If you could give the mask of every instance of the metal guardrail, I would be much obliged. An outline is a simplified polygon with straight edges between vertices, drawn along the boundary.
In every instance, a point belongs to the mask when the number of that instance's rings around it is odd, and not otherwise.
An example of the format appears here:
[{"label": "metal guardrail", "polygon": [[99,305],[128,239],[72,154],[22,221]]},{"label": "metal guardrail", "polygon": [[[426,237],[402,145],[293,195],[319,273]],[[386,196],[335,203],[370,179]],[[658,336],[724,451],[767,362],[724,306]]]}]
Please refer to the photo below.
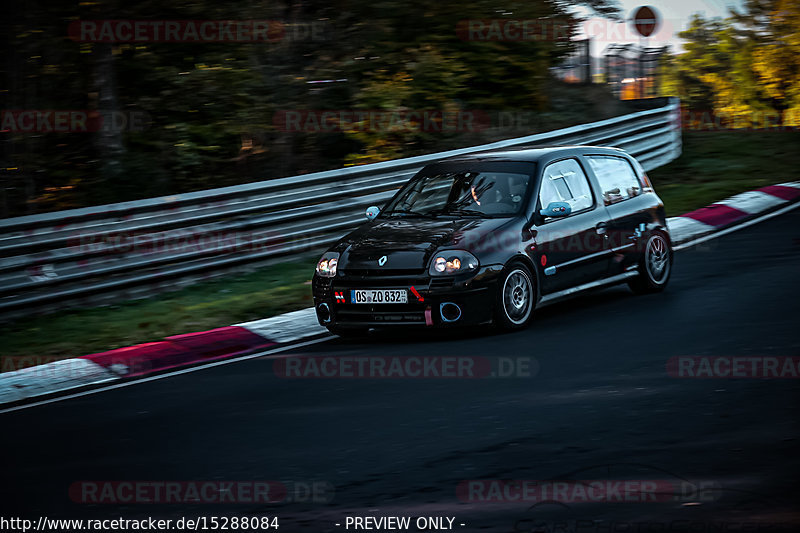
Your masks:
[{"label": "metal guardrail", "polygon": [[426,164],[460,154],[542,145],[589,144],[620,147],[636,157],[647,171],[673,160],[681,154],[680,111],[677,99],[670,99],[667,105],[588,124],[488,144],[422,156],[198,192],[0,220],[0,317],[10,317],[61,308],[120,301],[182,286],[230,272],[246,270],[283,258],[318,251],[364,221],[364,208],[387,201],[398,188]]}]

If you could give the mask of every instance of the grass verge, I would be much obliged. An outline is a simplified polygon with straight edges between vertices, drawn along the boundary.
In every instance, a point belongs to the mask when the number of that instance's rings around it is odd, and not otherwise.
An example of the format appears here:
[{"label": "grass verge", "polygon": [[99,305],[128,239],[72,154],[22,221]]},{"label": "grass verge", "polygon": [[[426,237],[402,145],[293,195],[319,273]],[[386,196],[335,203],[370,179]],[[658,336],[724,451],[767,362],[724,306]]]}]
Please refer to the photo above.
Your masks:
[{"label": "grass verge", "polygon": [[797,180],[800,173],[800,132],[760,132],[752,131],[690,132],[683,134],[683,154],[677,160],[648,173],[657,192],[664,202],[668,216],[677,216],[738,193],[777,183]]},{"label": "grass verge", "polygon": [[[175,292],[163,294],[149,299],[128,301],[117,305],[83,310],[59,312],[51,315],[21,319],[5,325],[0,336],[0,344],[3,356],[25,356],[33,358],[28,364],[40,357],[74,357],[140,343],[155,341],[171,335],[200,331],[266,317],[311,306],[312,300],[310,281],[313,273],[313,258],[302,261],[274,265],[250,273],[197,284]],[[8,362],[0,368],[9,369]]]},{"label": "grass verge", "polygon": [[[266,317],[310,306],[312,301],[310,282],[313,266],[312,259],[276,265],[251,273],[199,284],[179,291],[144,300],[132,301],[109,307],[57,313],[49,316],[21,319],[5,325],[0,335],[0,349],[4,356],[55,357],[73,357],[139,343],[154,341],[170,335],[203,330]],[[737,193],[780,182],[798,179],[800,133],[726,132],[685,132],[683,154],[678,160],[649,173],[658,193],[664,201],[669,215],[674,216],[699,208]]]}]

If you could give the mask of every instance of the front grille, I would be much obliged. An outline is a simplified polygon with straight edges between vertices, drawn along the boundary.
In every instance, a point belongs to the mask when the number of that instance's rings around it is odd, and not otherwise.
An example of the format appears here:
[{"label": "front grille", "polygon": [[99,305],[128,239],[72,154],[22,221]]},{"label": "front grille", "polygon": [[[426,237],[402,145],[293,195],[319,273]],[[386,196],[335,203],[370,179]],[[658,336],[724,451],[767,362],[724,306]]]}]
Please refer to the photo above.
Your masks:
[{"label": "front grille", "polygon": [[426,270],[419,268],[421,269],[369,269],[347,268],[342,271],[343,277],[411,277],[423,275]]},{"label": "front grille", "polygon": [[424,278],[405,277],[407,276],[393,278],[389,277],[352,277],[348,278],[343,276],[342,278],[336,278],[335,290],[345,290],[362,288],[367,289],[394,288],[408,288],[413,285],[418,288],[427,286],[428,280]]},{"label": "front grille", "polygon": [[430,289],[437,289],[448,288],[453,287],[455,283],[455,279],[451,277],[445,278],[432,278],[430,282]]}]

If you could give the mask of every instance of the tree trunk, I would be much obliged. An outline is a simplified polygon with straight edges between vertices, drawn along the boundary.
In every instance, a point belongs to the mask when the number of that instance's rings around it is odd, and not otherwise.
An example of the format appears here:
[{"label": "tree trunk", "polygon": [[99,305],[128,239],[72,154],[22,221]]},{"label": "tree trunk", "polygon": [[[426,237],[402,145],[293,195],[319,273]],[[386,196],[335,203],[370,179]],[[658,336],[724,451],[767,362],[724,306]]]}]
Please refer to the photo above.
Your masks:
[{"label": "tree trunk", "polygon": [[94,59],[93,72],[96,95],[96,108],[104,118],[101,128],[94,135],[94,144],[102,164],[103,181],[108,182],[119,179],[122,173],[122,157],[125,151],[121,132],[113,126],[112,117],[119,111],[114,70],[114,57],[112,53],[112,45],[108,43],[96,43],[93,53]]}]

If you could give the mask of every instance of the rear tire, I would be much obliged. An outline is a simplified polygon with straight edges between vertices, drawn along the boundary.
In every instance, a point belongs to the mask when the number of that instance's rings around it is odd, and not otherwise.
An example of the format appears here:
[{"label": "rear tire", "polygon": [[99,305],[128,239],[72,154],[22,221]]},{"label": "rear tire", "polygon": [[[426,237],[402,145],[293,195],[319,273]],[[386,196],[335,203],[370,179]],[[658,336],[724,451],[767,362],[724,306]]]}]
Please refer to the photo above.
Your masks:
[{"label": "rear tire", "polygon": [[673,254],[669,238],[662,232],[654,232],[648,239],[639,262],[639,275],[627,282],[629,286],[636,294],[649,294],[663,291],[667,285],[671,275],[673,258]]},{"label": "rear tire", "polygon": [[518,330],[527,327],[538,299],[537,288],[533,276],[528,268],[523,263],[515,262],[507,266],[497,289],[493,323],[498,329],[506,331]]}]

